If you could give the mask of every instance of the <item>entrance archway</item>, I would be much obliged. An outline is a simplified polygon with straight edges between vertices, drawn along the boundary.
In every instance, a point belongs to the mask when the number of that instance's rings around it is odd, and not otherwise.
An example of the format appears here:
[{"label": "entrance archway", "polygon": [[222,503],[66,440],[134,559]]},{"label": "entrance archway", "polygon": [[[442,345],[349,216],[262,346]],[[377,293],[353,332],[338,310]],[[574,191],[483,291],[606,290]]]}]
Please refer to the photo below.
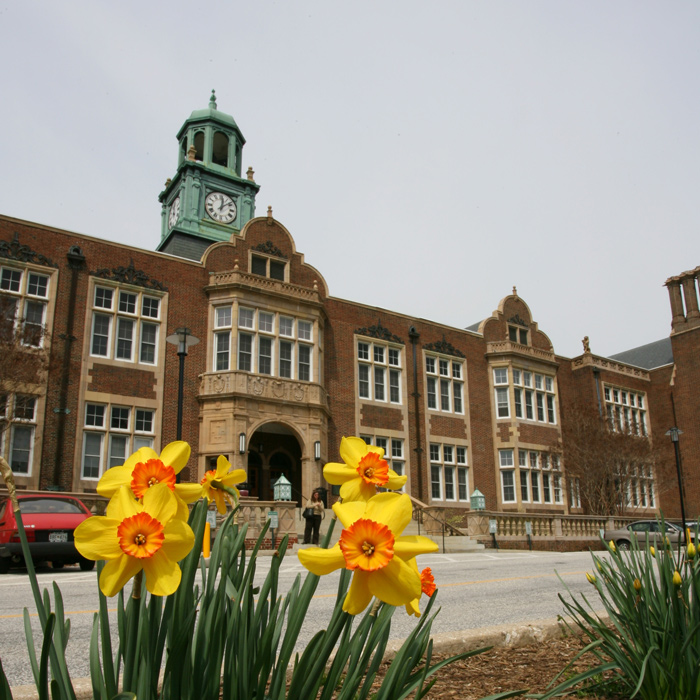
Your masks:
[{"label": "entrance archway", "polygon": [[248,494],[261,500],[273,500],[273,485],[282,474],[292,483],[292,499],[297,501],[298,505],[302,505],[302,448],[296,435],[291,429],[280,423],[267,423],[257,429],[248,441]]}]

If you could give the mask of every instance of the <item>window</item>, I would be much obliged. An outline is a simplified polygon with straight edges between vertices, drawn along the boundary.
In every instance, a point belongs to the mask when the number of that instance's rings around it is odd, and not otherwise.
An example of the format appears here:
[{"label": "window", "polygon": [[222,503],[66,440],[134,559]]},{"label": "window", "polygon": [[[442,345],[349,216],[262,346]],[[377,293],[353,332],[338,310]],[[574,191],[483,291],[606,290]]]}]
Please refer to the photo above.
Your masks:
[{"label": "window", "polygon": [[81,479],[99,479],[106,469],[123,464],[130,454],[143,447],[154,447],[154,410],[124,406],[93,403],[85,403],[85,412],[81,469]]},{"label": "window", "polygon": [[[380,436],[360,435],[366,444],[381,447],[384,451],[384,459],[388,462],[389,468],[394,470],[398,475],[402,476],[406,473],[405,468],[404,445],[404,440],[399,438],[393,438]],[[406,490],[403,487],[401,491]]]},{"label": "window", "polygon": [[459,414],[464,414],[463,362],[438,356],[426,355],[425,359],[428,409]]},{"label": "window", "polygon": [[36,429],[37,397],[29,395],[11,394],[0,394],[0,437],[5,438],[0,444],[0,452],[8,462],[14,474],[22,476],[30,476],[32,471],[33,449]]},{"label": "window", "polygon": [[2,332],[8,334],[20,330],[22,344],[32,347],[42,347],[45,333],[46,315],[49,293],[49,276],[29,270],[21,270],[2,266],[0,270],[0,292],[3,304],[0,308],[0,320]]},{"label": "window", "polygon": [[271,258],[253,253],[251,259],[251,273],[267,277],[281,281],[285,281],[286,261]]},{"label": "window", "polygon": [[357,345],[358,373],[358,393],[360,398],[397,404],[402,403],[401,377],[401,349],[383,344],[359,339]]},{"label": "window", "polygon": [[[553,377],[513,367],[512,377],[515,418],[529,420],[556,425],[556,413],[554,383]],[[497,409],[500,410],[497,398]]]},{"label": "window", "polygon": [[503,503],[516,502],[515,491],[514,469],[513,456],[513,450],[499,450],[499,458],[501,478],[502,494]]},{"label": "window", "polygon": [[143,292],[95,286],[94,290],[90,348],[90,355],[128,362],[153,365],[157,363],[158,341],[160,329],[160,313],[161,299]]},{"label": "window", "polygon": [[571,477],[568,479],[569,487],[569,504],[570,508],[581,508],[580,487],[580,479],[577,477]]},{"label": "window", "polygon": [[431,495],[433,500],[469,502],[468,480],[467,451],[466,446],[457,446],[448,444],[430,443]]},{"label": "window", "polygon": [[606,406],[606,415],[609,427],[612,431],[625,433],[644,437],[648,436],[646,410],[646,397],[644,393],[605,385],[604,394]]},{"label": "window", "polygon": [[233,310],[231,304],[214,307],[213,350],[213,367],[215,371],[227,371],[234,368],[243,371],[303,381],[313,381],[314,334],[315,330],[313,321],[295,318],[269,311],[240,306],[237,312],[238,316],[236,334],[232,325]]},{"label": "window", "polygon": [[510,341],[524,345],[528,345],[528,333],[527,329],[515,327],[516,326],[508,326],[509,338]]},{"label": "window", "polygon": [[655,489],[652,467],[646,464],[624,464],[619,467],[615,479],[615,485],[620,497],[620,504],[627,508],[656,508]]}]

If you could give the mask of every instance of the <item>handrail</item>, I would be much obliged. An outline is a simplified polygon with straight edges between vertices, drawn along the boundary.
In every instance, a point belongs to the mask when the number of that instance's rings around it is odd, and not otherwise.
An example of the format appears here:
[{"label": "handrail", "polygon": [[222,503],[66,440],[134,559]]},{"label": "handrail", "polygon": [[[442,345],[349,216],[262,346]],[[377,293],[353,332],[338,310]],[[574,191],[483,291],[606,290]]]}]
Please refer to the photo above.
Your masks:
[{"label": "handrail", "polygon": [[456,536],[465,536],[463,531],[444,520],[444,511],[443,514],[443,519],[438,518],[427,509],[430,507],[412,496],[409,496],[413,506],[413,519],[417,521],[419,525],[419,534],[420,532],[420,517],[425,516],[426,515],[442,525],[444,529],[449,530],[451,535]]}]

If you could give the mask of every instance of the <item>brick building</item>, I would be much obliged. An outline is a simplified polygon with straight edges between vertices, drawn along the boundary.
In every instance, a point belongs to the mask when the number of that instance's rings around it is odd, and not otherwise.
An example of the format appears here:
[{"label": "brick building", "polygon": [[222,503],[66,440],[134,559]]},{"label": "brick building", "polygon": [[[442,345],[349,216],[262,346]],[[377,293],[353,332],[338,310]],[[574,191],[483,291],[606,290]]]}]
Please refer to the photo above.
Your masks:
[{"label": "brick building", "polygon": [[[27,353],[43,347],[51,357],[49,372],[38,383],[6,384],[0,399],[5,426],[0,447],[22,488],[93,492],[100,475],[142,445],[159,449],[176,437],[180,357],[166,338],[183,327],[200,342],[190,347],[184,365],[182,437],[192,445],[192,456],[182,479],[198,481],[220,453],[248,471],[250,495],[271,499],[271,483],[284,473],[299,500],[323,483],[322,464],[339,459],[338,448],[342,435],[358,435],[383,446],[394,470],[408,475],[407,492],[424,503],[468,510],[472,492],[478,487],[491,511],[585,513],[578,478],[568,477],[565,439],[567,424],[581,407],[597,411],[613,432],[630,433],[654,445],[654,462],[635,466],[620,485],[627,513],[679,515],[673,446],[665,431],[676,424],[683,432],[681,441],[688,515],[700,514],[700,431],[697,420],[700,398],[700,320],[696,281],[700,268],[668,280],[672,317],[671,338],[609,358],[595,356],[586,346],[578,358],[560,357],[514,288],[481,323],[464,330],[333,297],[322,274],[306,263],[289,232],[271,214],[255,218],[256,185],[252,170],[241,176],[243,136],[232,117],[219,111],[213,96],[208,109],[194,111],[178,134],[178,168],[161,193],[162,235],[157,251],[148,251],[0,215],[0,293],[4,301],[2,333],[8,334],[22,322]],[[26,331],[44,327],[47,335]]]}]

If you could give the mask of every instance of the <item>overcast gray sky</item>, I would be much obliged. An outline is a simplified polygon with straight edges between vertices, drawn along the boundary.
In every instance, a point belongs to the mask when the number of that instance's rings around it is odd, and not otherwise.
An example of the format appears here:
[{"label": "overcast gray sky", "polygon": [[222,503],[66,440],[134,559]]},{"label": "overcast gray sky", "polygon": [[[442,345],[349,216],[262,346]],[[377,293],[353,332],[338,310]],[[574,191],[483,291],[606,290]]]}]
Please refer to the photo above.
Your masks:
[{"label": "overcast gray sky", "polygon": [[219,109],[233,115],[247,140],[242,167],[253,166],[258,184],[257,215],[265,215],[268,204],[294,237],[299,252],[325,277],[332,295],[461,327],[487,317],[514,285],[559,354],[579,355],[583,335],[590,335],[592,352],[608,355],[668,336],[671,317],[664,279],[700,264],[698,193],[700,189],[700,2],[564,0],[389,2],[267,1],[121,2],[7,0],[0,8],[0,121],[2,128],[0,211],[5,214],[153,250],[161,238],[158,194],[177,166],[176,131],[193,110],[206,107],[212,87],[216,89]]}]

